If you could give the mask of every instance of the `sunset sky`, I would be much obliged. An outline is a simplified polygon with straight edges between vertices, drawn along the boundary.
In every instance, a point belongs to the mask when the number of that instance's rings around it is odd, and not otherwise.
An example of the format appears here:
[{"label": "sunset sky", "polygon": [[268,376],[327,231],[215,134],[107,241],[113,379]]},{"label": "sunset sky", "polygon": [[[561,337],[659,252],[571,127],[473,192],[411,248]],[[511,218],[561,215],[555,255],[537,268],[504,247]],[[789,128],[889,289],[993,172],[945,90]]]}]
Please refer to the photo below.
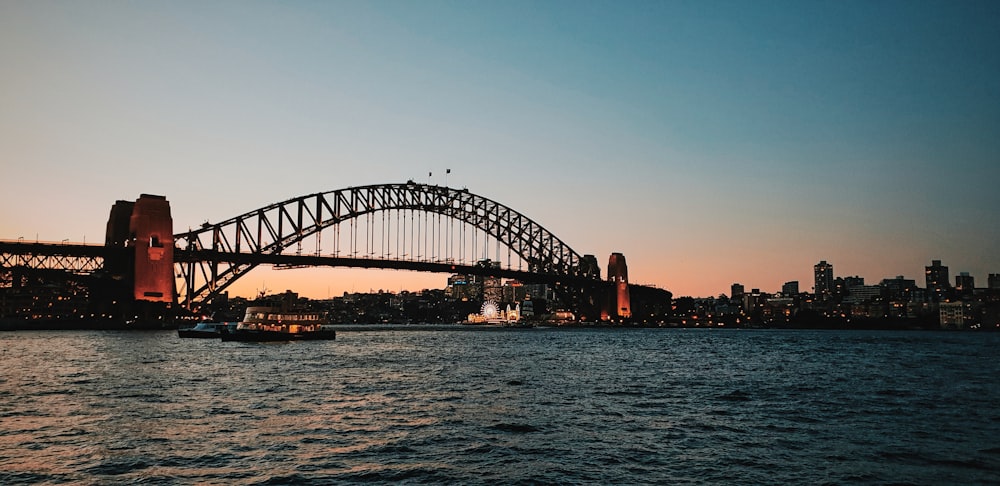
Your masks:
[{"label": "sunset sky", "polygon": [[[369,184],[416,181],[447,184],[502,202],[540,223],[580,253],[595,254],[604,266],[611,251],[626,254],[631,282],[659,285],[679,295],[727,295],[733,281],[772,293],[792,279],[808,292],[815,262],[827,260],[837,276],[861,275],[870,284],[899,274],[923,284],[923,267],[938,258],[955,274],[967,270],[983,288],[989,273],[1000,273],[1000,2],[990,1],[510,1],[129,2],[0,0],[0,239],[102,242],[111,204],[147,193],[167,196],[177,232],[305,194]],[[444,288],[447,275],[341,269],[274,271],[259,268],[230,288],[235,295],[290,289],[316,299],[351,291]]]}]

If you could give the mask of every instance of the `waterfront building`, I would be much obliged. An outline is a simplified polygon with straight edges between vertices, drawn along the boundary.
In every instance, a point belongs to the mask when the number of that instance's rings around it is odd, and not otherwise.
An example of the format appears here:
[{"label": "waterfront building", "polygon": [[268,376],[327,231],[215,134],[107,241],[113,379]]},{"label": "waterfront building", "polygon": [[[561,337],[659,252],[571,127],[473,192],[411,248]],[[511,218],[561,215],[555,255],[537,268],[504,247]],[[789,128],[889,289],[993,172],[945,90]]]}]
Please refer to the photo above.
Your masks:
[{"label": "waterfront building", "polygon": [[959,302],[941,302],[939,306],[940,327],[948,329],[963,329],[966,324],[966,304]]},{"label": "waterfront building", "polygon": [[454,274],[449,277],[447,281],[446,294],[450,297],[457,300],[461,300],[461,296],[463,295],[468,284],[468,276],[464,275]]},{"label": "waterfront building", "polygon": [[730,299],[742,299],[745,292],[745,288],[742,284],[738,283],[732,283],[731,288]]},{"label": "waterfront building", "polygon": [[787,296],[795,296],[799,294],[799,281],[790,281],[783,284],[782,289],[782,295]]},{"label": "waterfront building", "polygon": [[500,277],[490,277],[486,277],[482,279],[482,293],[484,301],[492,301],[499,302],[503,301],[503,287]]},{"label": "waterfront building", "polygon": [[456,274],[449,277],[445,295],[455,300],[476,302],[482,300],[483,290],[483,278],[475,275],[466,275]]},{"label": "waterfront building", "polygon": [[787,322],[794,316],[795,312],[794,299],[791,297],[784,296],[782,297],[769,297],[764,299],[762,315],[765,321],[772,322]]},{"label": "waterfront building", "polygon": [[527,289],[525,285],[518,280],[513,279],[509,279],[504,282],[503,289],[503,302],[509,302],[520,303],[527,299]]},{"label": "waterfront building", "polygon": [[882,280],[880,284],[886,289],[886,295],[889,300],[904,300],[908,293],[916,287],[915,280],[906,279],[901,275],[891,279],[887,278]]},{"label": "waterfront building", "polygon": [[[503,291],[502,282],[499,277],[491,276],[477,276],[474,281],[480,285],[481,292],[476,299],[469,300],[478,300],[500,302],[503,300]],[[500,269],[500,262],[485,259],[476,262],[476,266],[482,268]]]},{"label": "waterfront building", "polygon": [[960,272],[960,274],[956,276],[955,288],[959,295],[966,296],[971,296],[974,292],[974,278],[967,272]]},{"label": "waterfront building", "polygon": [[941,265],[941,260],[932,260],[932,264],[925,267],[925,275],[926,289],[929,291],[939,295],[950,289],[949,280],[949,267]]},{"label": "waterfront building", "polygon": [[882,287],[877,285],[862,285],[849,286],[847,289],[849,297],[845,298],[845,302],[855,303],[855,304],[874,301],[882,295]]},{"label": "waterfront building", "polygon": [[750,312],[755,309],[763,306],[768,295],[762,294],[760,290],[754,287],[749,294],[743,294],[743,308],[746,312]]},{"label": "waterfront building", "polygon": [[526,297],[534,300],[551,301],[555,301],[556,299],[554,289],[546,284],[525,284],[524,287],[526,293]]},{"label": "waterfront building", "polygon": [[818,264],[814,265],[814,292],[818,298],[825,299],[832,295],[834,289],[833,266],[822,259]]}]

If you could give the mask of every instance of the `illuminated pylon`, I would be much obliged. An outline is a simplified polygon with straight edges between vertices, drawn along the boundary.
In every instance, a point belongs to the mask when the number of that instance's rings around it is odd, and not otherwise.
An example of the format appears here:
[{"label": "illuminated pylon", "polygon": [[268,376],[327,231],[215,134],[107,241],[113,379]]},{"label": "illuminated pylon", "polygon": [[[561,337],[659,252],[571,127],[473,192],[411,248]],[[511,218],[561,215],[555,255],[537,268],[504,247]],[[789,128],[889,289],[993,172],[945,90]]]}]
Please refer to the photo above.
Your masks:
[{"label": "illuminated pylon", "polygon": [[611,299],[615,306],[615,311],[608,314],[616,315],[618,319],[631,319],[631,312],[630,299],[628,285],[628,276],[626,260],[622,253],[612,253],[609,260],[608,269],[608,280],[614,284],[614,295]]},{"label": "illuminated pylon", "polygon": [[173,229],[169,203],[165,197],[144,194],[135,202],[130,219],[129,226],[132,239],[127,243],[135,249],[134,275],[134,299],[140,300],[171,303],[174,299]]}]

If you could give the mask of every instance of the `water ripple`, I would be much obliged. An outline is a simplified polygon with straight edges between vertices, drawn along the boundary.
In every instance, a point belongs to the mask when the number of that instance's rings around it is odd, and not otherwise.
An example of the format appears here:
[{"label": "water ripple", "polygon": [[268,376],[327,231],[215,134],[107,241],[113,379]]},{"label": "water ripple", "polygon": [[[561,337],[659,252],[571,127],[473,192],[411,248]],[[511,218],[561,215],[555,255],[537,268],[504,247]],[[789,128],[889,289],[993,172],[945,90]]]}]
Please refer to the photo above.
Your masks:
[{"label": "water ripple", "polygon": [[0,482],[4,484],[323,484],[338,483],[495,484],[777,484],[1000,484],[1000,416],[993,411],[1000,400],[998,347],[1000,334],[905,332],[606,330],[535,330],[476,332],[416,331],[344,332],[335,342],[259,345],[178,339],[174,333],[83,332],[17,332],[0,334],[2,376],[0,384]]}]

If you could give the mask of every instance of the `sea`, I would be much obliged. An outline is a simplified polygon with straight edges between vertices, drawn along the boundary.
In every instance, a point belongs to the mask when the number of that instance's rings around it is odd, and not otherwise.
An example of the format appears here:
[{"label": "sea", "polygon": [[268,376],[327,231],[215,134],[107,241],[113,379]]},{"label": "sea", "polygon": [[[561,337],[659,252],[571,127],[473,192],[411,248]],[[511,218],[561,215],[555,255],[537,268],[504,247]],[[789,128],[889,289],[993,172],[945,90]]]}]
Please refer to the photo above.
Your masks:
[{"label": "sea", "polygon": [[907,331],[724,330],[718,329],[510,329],[454,327],[422,328],[363,326],[339,332],[336,341],[251,343],[179,338],[171,331],[19,331],[0,333],[0,484],[432,484],[1000,484],[1000,333]]}]

